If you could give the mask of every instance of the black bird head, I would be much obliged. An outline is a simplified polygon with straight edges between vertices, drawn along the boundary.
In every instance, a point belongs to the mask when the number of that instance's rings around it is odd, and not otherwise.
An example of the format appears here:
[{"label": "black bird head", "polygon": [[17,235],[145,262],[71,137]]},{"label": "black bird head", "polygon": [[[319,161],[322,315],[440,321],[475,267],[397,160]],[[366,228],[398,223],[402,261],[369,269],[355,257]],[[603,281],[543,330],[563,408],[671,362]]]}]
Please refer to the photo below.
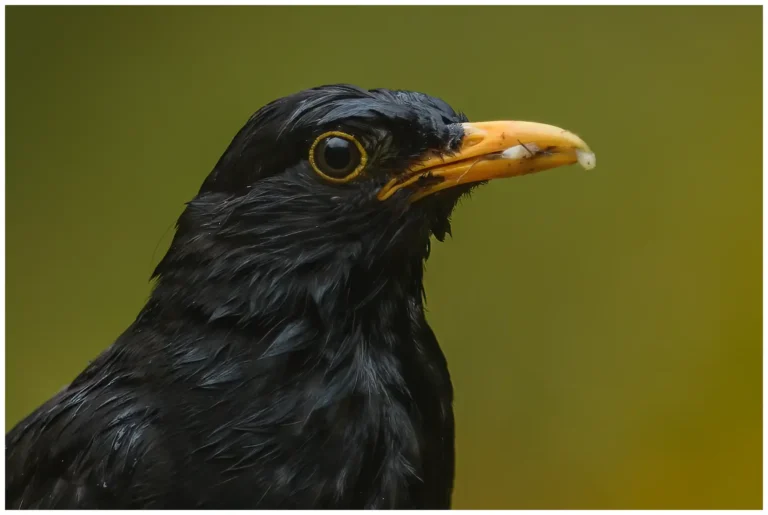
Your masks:
[{"label": "black bird head", "polygon": [[[589,167],[594,156],[583,141],[565,129],[529,122],[498,122],[472,123],[442,100],[421,93],[381,89],[367,90],[348,85],[332,85],[305,90],[272,102],[256,112],[240,130],[179,221],[176,239],[155,273],[175,284],[173,288],[190,290],[185,294],[211,317],[232,316],[243,318],[283,308],[283,302],[309,299],[330,309],[328,294],[336,295],[336,309],[349,310],[373,298],[383,282],[398,283],[408,290],[420,290],[422,264],[429,252],[431,234],[441,241],[450,230],[449,217],[459,198],[473,187],[489,179],[530,173],[578,161]],[[224,281],[227,287],[204,287]],[[246,291],[256,285],[260,292]]]},{"label": "black bird head", "polygon": [[266,210],[265,196],[277,195],[283,203],[292,197],[292,206],[298,218],[293,226],[288,220],[280,220],[286,225],[290,224],[306,238],[319,229],[323,241],[353,238],[369,242],[368,249],[385,259],[390,251],[396,251],[398,237],[413,236],[413,230],[429,226],[441,240],[445,235],[450,208],[461,193],[442,194],[443,202],[422,203],[414,210],[405,192],[387,201],[380,200],[377,195],[392,178],[406,179],[404,174],[427,155],[451,153],[459,149],[463,136],[462,123],[468,120],[441,100],[420,93],[379,89],[370,91],[347,85],[337,85],[306,90],[271,103],[255,113],[234,139],[203,186],[201,192],[222,192],[253,196],[253,208],[258,201]]}]

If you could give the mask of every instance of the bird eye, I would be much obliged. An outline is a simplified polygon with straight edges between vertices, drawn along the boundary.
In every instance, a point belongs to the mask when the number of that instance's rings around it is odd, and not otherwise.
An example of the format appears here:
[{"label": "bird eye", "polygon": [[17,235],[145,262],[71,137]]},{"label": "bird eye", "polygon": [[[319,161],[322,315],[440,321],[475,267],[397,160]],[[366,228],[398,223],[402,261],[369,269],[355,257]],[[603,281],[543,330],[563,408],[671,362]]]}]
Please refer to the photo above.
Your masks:
[{"label": "bird eye", "polygon": [[310,163],[316,172],[323,178],[332,182],[342,183],[350,181],[362,171],[367,161],[367,154],[363,146],[352,135],[335,131],[322,134],[315,141],[310,149],[309,156]]}]

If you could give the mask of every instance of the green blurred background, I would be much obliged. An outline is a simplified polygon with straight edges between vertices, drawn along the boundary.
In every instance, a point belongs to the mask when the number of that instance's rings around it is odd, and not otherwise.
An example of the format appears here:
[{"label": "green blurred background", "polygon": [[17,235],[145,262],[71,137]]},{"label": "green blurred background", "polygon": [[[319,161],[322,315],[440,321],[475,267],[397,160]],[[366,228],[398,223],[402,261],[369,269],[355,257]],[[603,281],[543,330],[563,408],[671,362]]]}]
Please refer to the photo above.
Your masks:
[{"label": "green blurred background", "polygon": [[245,119],[265,102],[307,87],[333,82],[419,90],[441,97],[473,119],[528,119],[566,127],[579,133],[597,153],[598,168],[587,173],[574,167],[494,183],[483,188],[456,210],[453,239],[436,246],[427,268],[429,318],[447,354],[456,389],[457,451],[456,508],[760,508],[762,504],[762,367],[761,326],[762,13],[760,7],[6,7],[7,268],[6,429],[62,387],[131,323],[149,293],[149,275],[167,247],[175,220]]}]

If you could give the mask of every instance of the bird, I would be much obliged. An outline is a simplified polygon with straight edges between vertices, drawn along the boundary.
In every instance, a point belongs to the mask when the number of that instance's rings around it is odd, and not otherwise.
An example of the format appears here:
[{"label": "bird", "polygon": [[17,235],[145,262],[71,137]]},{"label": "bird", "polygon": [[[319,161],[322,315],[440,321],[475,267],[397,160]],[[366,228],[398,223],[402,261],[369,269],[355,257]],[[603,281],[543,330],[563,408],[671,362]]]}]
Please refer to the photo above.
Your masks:
[{"label": "bird", "polygon": [[595,166],[595,155],[581,138],[569,131],[544,123],[506,120],[474,123],[442,99],[414,91],[330,84],[296,92],[261,106],[241,127],[178,219],[171,244],[154,271],[151,294],[133,322],[67,386],[6,433],[6,509],[450,509],[455,475],[455,428],[452,381],[444,354],[425,316],[424,269],[432,244],[449,236],[451,216],[457,204],[475,188],[497,178],[512,177],[578,163],[587,169]]}]

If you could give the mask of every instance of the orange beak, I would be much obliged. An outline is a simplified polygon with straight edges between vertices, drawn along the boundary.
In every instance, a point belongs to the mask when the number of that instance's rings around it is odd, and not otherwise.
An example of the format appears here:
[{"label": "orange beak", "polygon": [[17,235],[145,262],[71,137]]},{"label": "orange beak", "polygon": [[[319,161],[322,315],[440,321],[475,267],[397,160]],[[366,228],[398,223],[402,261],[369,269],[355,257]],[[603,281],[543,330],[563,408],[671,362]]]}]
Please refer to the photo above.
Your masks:
[{"label": "orange beak", "polygon": [[495,122],[463,123],[464,136],[458,152],[449,156],[431,156],[420,162],[406,173],[393,179],[378,192],[378,199],[384,201],[400,189],[415,186],[411,201],[415,201],[439,191],[460,185],[533,173],[578,162],[586,169],[592,169],[596,163],[595,156],[584,141],[571,132],[554,126],[532,122],[518,121],[493,121]]}]

